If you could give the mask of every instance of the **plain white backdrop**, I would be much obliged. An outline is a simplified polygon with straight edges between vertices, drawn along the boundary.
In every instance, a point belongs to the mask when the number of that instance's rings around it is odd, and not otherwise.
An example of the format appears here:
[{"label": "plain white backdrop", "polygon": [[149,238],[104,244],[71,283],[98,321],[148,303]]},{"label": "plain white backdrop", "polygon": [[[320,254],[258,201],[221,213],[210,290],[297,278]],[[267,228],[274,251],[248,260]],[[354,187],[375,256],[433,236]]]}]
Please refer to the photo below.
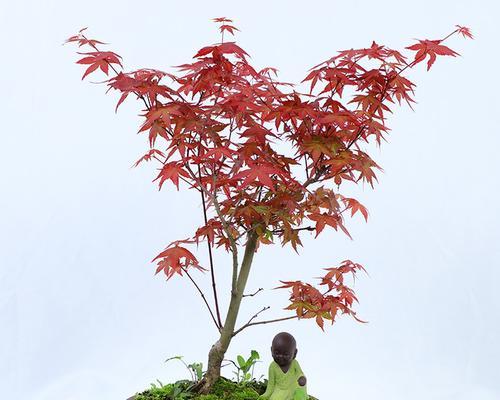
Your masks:
[{"label": "plain white backdrop", "polygon": [[[87,26],[89,36],[112,44],[108,48],[123,56],[126,70],[147,67],[173,72],[171,66],[189,62],[198,49],[221,40],[212,18],[228,16],[240,30],[235,41],[249,53],[255,68],[277,67],[281,81],[300,83],[308,69],[344,49],[368,47],[372,41],[398,49],[413,44],[415,39],[440,39],[462,24],[471,28],[476,40],[454,36],[445,43],[462,57],[439,57],[428,73],[423,62],[407,75],[417,84],[415,113],[403,105],[389,118],[390,140],[372,155],[384,169],[374,190],[369,187],[350,189],[370,210],[368,225],[360,217],[347,221],[354,241],[327,229],[315,241],[313,234],[303,234],[299,256],[288,246],[264,246],[256,255],[247,291],[263,287],[266,291],[243,301],[238,326],[267,304],[273,307],[261,316],[266,319],[286,315],[287,291],[271,290],[282,280],[301,279],[312,283],[323,269],[348,258],[363,264],[369,273],[356,281],[358,315],[370,323],[360,324],[346,316],[323,332],[311,321],[293,321],[250,328],[233,340],[227,358],[259,350],[263,361],[256,366],[255,375],[265,374],[271,358],[269,348],[273,334],[286,329],[298,339],[298,359],[308,379],[309,392],[323,400],[470,399],[487,400],[500,398],[499,242],[500,238],[498,203],[500,190],[498,48],[500,7],[496,1],[278,1],[59,1],[2,1],[0,12],[1,49],[0,252],[0,397],[18,400],[120,400],[146,388],[157,378],[166,383],[189,376],[180,362],[163,363],[169,356],[182,355],[187,362],[203,361],[217,336],[200,297],[185,278],[156,276],[150,260],[171,241],[190,237],[203,220],[198,194],[167,185],[161,192],[157,190],[155,165],[129,168],[148,148],[146,137],[137,135],[141,105],[131,97],[115,115],[116,93],[105,95],[105,86],[80,81],[84,68],[75,64],[77,46],[60,46],[66,38]],[[216,273],[226,307],[231,260],[222,250],[215,251]],[[209,275],[194,274],[209,295]],[[195,253],[207,265],[205,243]],[[95,73],[89,80],[98,81],[103,77]],[[229,365],[222,374],[232,377]]]}]

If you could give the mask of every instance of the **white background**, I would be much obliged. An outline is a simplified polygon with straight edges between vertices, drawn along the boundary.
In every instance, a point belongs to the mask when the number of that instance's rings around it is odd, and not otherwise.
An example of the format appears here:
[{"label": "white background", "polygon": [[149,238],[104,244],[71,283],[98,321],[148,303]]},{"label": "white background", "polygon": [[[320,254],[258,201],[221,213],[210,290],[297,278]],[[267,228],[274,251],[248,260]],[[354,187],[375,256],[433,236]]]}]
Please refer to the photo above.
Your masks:
[{"label": "white background", "polygon": [[[312,234],[302,235],[303,246],[296,255],[289,246],[263,246],[256,256],[247,291],[263,287],[266,291],[244,301],[238,326],[267,304],[273,306],[261,318],[286,316],[287,291],[270,290],[282,280],[300,279],[313,283],[322,270],[347,258],[363,264],[369,273],[356,281],[358,315],[370,322],[362,325],[345,316],[323,332],[311,321],[295,321],[249,328],[233,340],[227,358],[257,350],[264,360],[255,368],[257,377],[267,372],[272,336],[283,329],[297,337],[299,361],[307,377],[309,392],[323,400],[500,399],[499,298],[499,140],[498,27],[499,7],[497,1],[251,1],[18,1],[2,1],[0,12],[1,55],[0,244],[0,397],[19,400],[120,400],[148,387],[157,377],[165,383],[189,376],[180,362],[162,363],[168,357],[182,354],[187,362],[204,361],[217,335],[200,298],[186,278],[155,276],[151,259],[171,241],[190,237],[203,220],[198,194],[182,184],[179,193],[168,183],[160,193],[155,182],[155,165],[129,168],[148,148],[146,136],[136,136],[141,105],[131,97],[115,115],[116,93],[105,95],[105,87],[80,81],[84,69],[77,64],[76,45],[60,46],[65,39],[87,25],[89,36],[112,44],[108,48],[123,56],[126,70],[148,67],[174,72],[171,66],[189,62],[198,49],[221,40],[212,18],[228,16],[240,30],[236,42],[248,52],[255,68],[278,67],[280,80],[299,83],[311,67],[344,49],[370,47],[372,40],[398,50],[415,43],[413,39],[440,39],[460,25],[471,27],[475,40],[454,36],[445,43],[463,56],[439,58],[428,73],[423,62],[408,74],[417,85],[415,112],[404,106],[394,108],[389,141],[372,155],[384,169],[374,190],[367,186],[354,193],[371,210],[368,225],[359,217],[347,221],[354,241],[327,228],[315,241]],[[216,273],[226,306],[231,259],[220,248],[216,253]],[[209,295],[209,275],[194,274]],[[206,244],[202,244],[195,254],[207,266]],[[224,375],[231,377],[231,367],[223,368]],[[93,74],[90,81],[102,80],[102,75]]]}]

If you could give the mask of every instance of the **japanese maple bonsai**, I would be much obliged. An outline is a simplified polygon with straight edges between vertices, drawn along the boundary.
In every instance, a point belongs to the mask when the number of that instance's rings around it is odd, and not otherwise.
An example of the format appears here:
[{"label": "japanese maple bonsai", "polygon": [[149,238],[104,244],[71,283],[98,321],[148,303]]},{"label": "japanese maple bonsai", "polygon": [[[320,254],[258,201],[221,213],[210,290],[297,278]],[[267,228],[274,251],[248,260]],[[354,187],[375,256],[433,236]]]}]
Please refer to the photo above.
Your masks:
[{"label": "japanese maple bonsai", "polygon": [[[220,24],[221,42],[201,48],[194,56],[194,62],[177,66],[179,75],[146,68],[123,73],[121,58],[117,53],[98,49],[102,42],[88,38],[83,29],[66,41],[91,48],[76,62],[87,66],[82,79],[97,70],[113,75],[105,81],[108,87],[121,93],[116,108],[131,94],[142,103],[144,121],[138,130],[148,134],[150,150],[133,165],[149,160],[159,163],[158,184],[160,188],[168,180],[178,188],[180,181],[200,193],[204,221],[191,238],[173,241],[153,259],[157,264],[156,273],[163,272],[169,280],[174,274],[186,275],[200,295],[220,336],[209,350],[207,370],[197,390],[207,394],[220,376],[221,363],[233,337],[249,327],[292,319],[313,319],[324,330],[324,319],[333,323],[338,314],[348,314],[358,319],[352,307],[356,294],[343,282],[346,274],[354,274],[363,267],[348,259],[336,266],[327,268],[317,287],[300,281],[281,281],[279,288],[290,289],[290,315],[268,320],[259,320],[259,315],[269,307],[265,307],[240,326],[236,326],[240,306],[256,252],[260,245],[271,245],[276,240],[291,245],[296,252],[305,231],[314,231],[316,238],[326,226],[350,236],[345,224],[345,216],[360,213],[367,221],[368,211],[358,200],[341,194],[340,189],[345,182],[375,184],[377,164],[364,149],[371,140],[379,144],[388,133],[385,117],[391,103],[404,101],[411,107],[414,84],[403,74],[428,57],[428,71],[438,55],[457,56],[456,52],[442,44],[444,40],[457,33],[473,38],[468,28],[457,25],[454,31],[441,40],[421,40],[405,49],[416,52],[411,62],[400,52],[374,42],[367,48],[345,50],[311,68],[303,81],[309,84],[309,93],[298,92],[293,85],[278,81],[276,68],[254,69],[247,60],[248,54],[233,41],[224,41],[224,33],[233,34],[238,29],[225,17],[213,19]],[[212,248],[221,247],[233,256],[229,307],[224,313],[219,304]],[[206,240],[210,263],[203,268],[187,246]],[[211,300],[202,292],[192,274],[195,269],[209,272],[212,289]],[[295,150],[295,154],[283,154],[271,145],[281,141],[290,143]],[[367,60],[379,67],[362,67]],[[239,245],[244,247],[243,256],[240,261]],[[350,102],[345,100],[345,90],[350,96]]]}]

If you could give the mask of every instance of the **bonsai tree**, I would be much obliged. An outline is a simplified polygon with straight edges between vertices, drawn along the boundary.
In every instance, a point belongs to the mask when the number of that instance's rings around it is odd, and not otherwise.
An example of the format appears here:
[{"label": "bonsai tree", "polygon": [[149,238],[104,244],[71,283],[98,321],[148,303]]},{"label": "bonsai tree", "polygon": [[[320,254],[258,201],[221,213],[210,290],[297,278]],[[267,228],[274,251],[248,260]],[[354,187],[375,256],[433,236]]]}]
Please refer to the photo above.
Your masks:
[{"label": "bonsai tree", "polygon": [[[240,326],[235,325],[255,255],[261,245],[288,244],[298,253],[302,235],[309,231],[318,236],[326,226],[350,236],[344,219],[358,213],[368,220],[368,210],[355,198],[344,196],[340,189],[347,183],[367,183],[373,187],[379,167],[365,149],[372,141],[380,145],[387,135],[386,115],[396,103],[406,102],[411,107],[415,86],[404,74],[426,59],[428,71],[438,56],[455,56],[459,54],[442,43],[457,32],[472,39],[469,28],[457,25],[455,30],[441,40],[420,40],[404,49],[415,53],[411,61],[400,52],[374,42],[367,48],[344,50],[311,68],[303,80],[309,87],[307,93],[299,92],[294,85],[277,80],[277,69],[270,67],[255,69],[248,60],[249,55],[233,41],[224,41],[224,34],[233,34],[238,30],[227,17],[213,19],[220,25],[221,42],[202,48],[194,55],[194,62],[177,66],[177,75],[150,68],[124,72],[121,58],[116,52],[99,50],[102,42],[86,37],[85,28],[66,40],[89,48],[76,63],[86,66],[82,79],[97,70],[113,75],[105,80],[106,85],[120,94],[116,108],[131,94],[141,102],[144,121],[138,131],[147,134],[150,148],[133,166],[146,162],[159,163],[156,179],[160,189],[168,181],[178,189],[181,180],[188,189],[198,191],[203,209],[204,224],[196,229],[192,237],[171,242],[152,260],[157,264],[156,273],[165,273],[167,280],[176,275],[187,276],[201,296],[220,338],[209,349],[207,370],[197,389],[206,394],[220,375],[221,363],[233,337],[252,326],[293,319],[313,319],[322,330],[326,319],[333,324],[338,314],[347,314],[359,320],[352,308],[356,293],[345,283],[345,276],[364,268],[359,264],[347,259],[332,267],[327,267],[317,286],[299,281],[281,281],[279,288],[289,289],[289,314],[277,319],[262,320],[259,315],[269,307],[265,307]],[[212,250],[221,247],[232,256],[231,291],[224,294],[231,299],[227,310],[221,310]],[[213,298],[206,297],[195,280],[195,270],[209,272]],[[188,247],[201,241],[207,242],[209,265],[202,266]],[[295,150],[286,152],[272,145],[283,143]]]}]

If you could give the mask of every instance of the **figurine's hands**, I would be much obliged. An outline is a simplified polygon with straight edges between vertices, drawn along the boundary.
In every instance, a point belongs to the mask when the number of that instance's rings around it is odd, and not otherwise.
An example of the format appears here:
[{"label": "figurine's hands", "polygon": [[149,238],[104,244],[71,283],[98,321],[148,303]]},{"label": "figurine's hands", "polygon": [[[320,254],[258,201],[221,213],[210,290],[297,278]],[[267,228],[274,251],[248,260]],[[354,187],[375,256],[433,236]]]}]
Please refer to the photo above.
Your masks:
[{"label": "figurine's hands", "polygon": [[307,381],[305,376],[302,376],[298,378],[298,384],[301,386],[305,386]]}]

